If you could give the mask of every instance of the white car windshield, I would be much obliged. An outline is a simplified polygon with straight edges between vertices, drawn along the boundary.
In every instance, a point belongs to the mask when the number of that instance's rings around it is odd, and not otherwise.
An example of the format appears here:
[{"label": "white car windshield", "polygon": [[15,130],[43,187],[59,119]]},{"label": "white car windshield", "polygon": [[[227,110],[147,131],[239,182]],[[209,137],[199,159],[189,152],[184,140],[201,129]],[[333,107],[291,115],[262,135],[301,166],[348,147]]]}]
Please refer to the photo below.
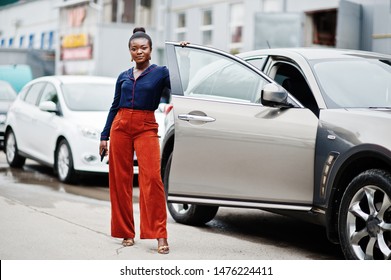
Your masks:
[{"label": "white car windshield", "polygon": [[13,88],[7,83],[0,81],[0,100],[3,101],[12,101],[16,99],[17,94]]},{"label": "white car windshield", "polygon": [[313,68],[318,81],[324,98],[328,108],[391,108],[391,61],[387,60],[371,59],[360,59],[338,60],[325,60],[319,61],[313,64]]},{"label": "white car windshield", "polygon": [[73,83],[71,84],[63,84],[62,89],[64,96],[65,102],[69,109],[75,111],[108,111],[110,107],[113,100],[115,84],[81,83]]}]

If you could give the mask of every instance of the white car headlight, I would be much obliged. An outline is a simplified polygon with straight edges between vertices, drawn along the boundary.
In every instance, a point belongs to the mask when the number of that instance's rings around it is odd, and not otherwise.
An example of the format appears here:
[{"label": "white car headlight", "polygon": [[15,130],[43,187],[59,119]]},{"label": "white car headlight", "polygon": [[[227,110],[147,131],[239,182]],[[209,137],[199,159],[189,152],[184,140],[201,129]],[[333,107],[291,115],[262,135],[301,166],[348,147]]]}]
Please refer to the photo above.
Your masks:
[{"label": "white car headlight", "polygon": [[99,131],[96,129],[88,127],[79,127],[81,132],[83,136],[94,139],[100,139],[100,131]]}]

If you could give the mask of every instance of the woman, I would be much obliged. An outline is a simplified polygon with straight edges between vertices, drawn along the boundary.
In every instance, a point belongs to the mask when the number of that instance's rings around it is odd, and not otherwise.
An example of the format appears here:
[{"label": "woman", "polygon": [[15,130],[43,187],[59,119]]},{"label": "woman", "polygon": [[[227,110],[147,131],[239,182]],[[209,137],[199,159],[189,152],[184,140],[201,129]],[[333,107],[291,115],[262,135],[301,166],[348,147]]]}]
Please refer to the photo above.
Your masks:
[{"label": "woman", "polygon": [[[167,94],[170,87],[168,68],[150,63],[152,47],[152,39],[146,34],[145,28],[135,28],[128,44],[131,56],[135,66],[121,73],[118,77],[116,84],[114,99],[107,118],[106,124],[101,134],[100,153],[109,154],[109,179],[111,206],[112,206],[111,233],[112,237],[123,238],[122,246],[133,246],[135,235],[132,199],[133,167],[133,156],[136,151],[139,167],[139,183],[140,195],[139,199],[140,209],[140,239],[158,239],[158,253],[165,254],[169,253],[166,224],[167,217],[164,187],[160,176],[160,149],[158,137],[158,125],[155,120],[154,112],[157,108],[162,98],[168,98]],[[110,137],[110,149],[108,149],[108,141]]]}]

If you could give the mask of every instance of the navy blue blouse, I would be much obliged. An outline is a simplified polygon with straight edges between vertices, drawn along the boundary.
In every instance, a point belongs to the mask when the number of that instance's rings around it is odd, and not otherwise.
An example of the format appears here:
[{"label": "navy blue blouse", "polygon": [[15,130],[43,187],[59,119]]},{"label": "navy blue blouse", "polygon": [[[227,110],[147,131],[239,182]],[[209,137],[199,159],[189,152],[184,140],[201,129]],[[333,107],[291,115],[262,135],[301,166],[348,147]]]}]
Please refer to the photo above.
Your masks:
[{"label": "navy blue blouse", "polygon": [[104,128],[101,134],[101,140],[109,140],[111,125],[117,113],[120,108],[127,108],[139,110],[144,110],[155,111],[158,107],[160,102],[168,102],[170,91],[170,86],[169,73],[167,67],[163,66],[159,66],[152,64],[135,80],[133,73],[133,67],[123,72],[118,76],[115,89],[114,99],[108,114],[107,120]]}]

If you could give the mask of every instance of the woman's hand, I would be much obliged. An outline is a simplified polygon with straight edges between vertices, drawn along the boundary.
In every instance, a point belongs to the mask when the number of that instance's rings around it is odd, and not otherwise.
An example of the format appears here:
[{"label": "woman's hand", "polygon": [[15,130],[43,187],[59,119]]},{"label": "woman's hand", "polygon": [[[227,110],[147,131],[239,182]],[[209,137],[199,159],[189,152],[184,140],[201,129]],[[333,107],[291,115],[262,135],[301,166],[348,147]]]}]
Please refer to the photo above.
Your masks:
[{"label": "woman's hand", "polygon": [[188,45],[189,44],[191,43],[187,41],[180,41],[179,45],[180,43],[180,46],[184,47]]},{"label": "woman's hand", "polygon": [[178,52],[181,57],[188,57],[189,53],[189,49],[184,49],[184,47],[188,45],[189,44],[191,44],[187,41],[180,41],[179,43],[182,48],[183,49],[179,49]]},{"label": "woman's hand", "polygon": [[104,149],[106,151],[105,154],[105,156],[108,155],[108,145],[106,140],[102,140],[100,141],[99,152],[100,156]]}]

